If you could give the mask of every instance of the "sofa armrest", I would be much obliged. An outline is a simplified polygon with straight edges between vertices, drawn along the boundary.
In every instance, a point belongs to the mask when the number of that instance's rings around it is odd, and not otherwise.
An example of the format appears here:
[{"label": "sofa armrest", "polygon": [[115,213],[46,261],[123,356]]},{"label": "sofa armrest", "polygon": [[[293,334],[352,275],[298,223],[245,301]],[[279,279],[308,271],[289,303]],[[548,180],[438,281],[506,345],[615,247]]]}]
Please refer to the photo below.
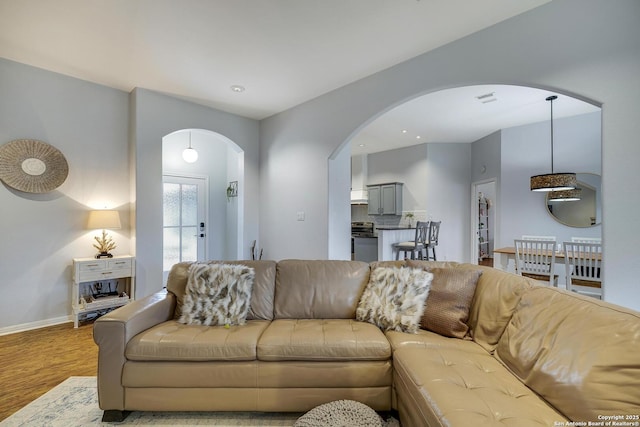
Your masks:
[{"label": "sofa armrest", "polygon": [[173,318],[175,306],[175,296],[165,290],[132,302],[97,319],[94,324],[93,333],[94,341],[99,346],[98,357],[98,385],[99,407],[104,410],[124,410],[124,389],[122,385],[122,371],[126,361],[125,354],[126,346],[130,339],[139,333],[155,325]]}]

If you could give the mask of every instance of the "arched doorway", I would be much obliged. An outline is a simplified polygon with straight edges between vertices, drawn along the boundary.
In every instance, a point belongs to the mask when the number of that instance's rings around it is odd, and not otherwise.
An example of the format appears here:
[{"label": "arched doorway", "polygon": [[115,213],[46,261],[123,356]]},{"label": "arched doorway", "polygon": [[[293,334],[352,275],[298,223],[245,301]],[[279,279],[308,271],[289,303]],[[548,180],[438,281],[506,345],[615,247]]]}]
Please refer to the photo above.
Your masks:
[{"label": "arched doorway", "polygon": [[[201,129],[181,129],[163,137],[162,157],[163,187],[163,277],[165,281],[170,266],[181,261],[191,261],[211,259],[232,260],[242,258],[242,248],[243,234],[242,225],[244,174],[244,152],[239,146],[225,136],[213,131]],[[198,152],[198,158],[194,163],[185,162],[182,153],[189,145]]]},{"label": "arched doorway", "polygon": [[[419,95],[382,111],[364,123],[329,157],[329,207],[338,205],[344,196],[345,179],[339,180],[332,164],[345,164],[345,152],[368,156],[370,185],[385,181],[405,181],[403,211],[414,215],[413,220],[442,220],[439,260],[475,262],[474,245],[477,238],[477,213],[472,208],[471,183],[491,178],[500,182],[506,180],[509,185],[498,185],[498,191],[506,192],[510,211],[514,206],[529,206],[527,226],[556,229],[559,225],[549,220],[544,201],[529,191],[521,181],[526,174],[546,173],[549,166],[548,104],[544,99],[552,92],[544,89],[509,85],[474,85],[447,89]],[[599,138],[591,151],[597,158],[575,164],[582,153],[575,146],[561,158],[556,157],[556,168],[601,174],[600,108],[571,96],[560,94],[568,110],[557,110],[556,118],[592,113],[589,120],[596,124],[589,129]],[[532,139],[528,150],[515,153],[501,141],[505,129],[513,129],[538,122],[539,127],[530,131],[539,135]],[[523,224],[498,216],[504,221],[495,225],[499,245],[504,245]],[[344,221],[329,214],[329,235],[337,237]],[[395,218],[371,217],[372,222],[384,221],[384,225],[402,226],[404,215]],[[373,154],[363,149],[370,144],[377,147]],[[329,245],[330,256],[342,253]],[[507,135],[513,140],[519,139],[515,130]],[[517,166],[508,162],[518,158],[523,160]],[[570,230],[559,230],[558,235],[569,234]],[[482,127],[483,122],[495,122],[489,127]],[[508,231],[499,233],[501,225]],[[517,183],[517,190],[508,186]],[[592,233],[602,233],[599,228]]]}]

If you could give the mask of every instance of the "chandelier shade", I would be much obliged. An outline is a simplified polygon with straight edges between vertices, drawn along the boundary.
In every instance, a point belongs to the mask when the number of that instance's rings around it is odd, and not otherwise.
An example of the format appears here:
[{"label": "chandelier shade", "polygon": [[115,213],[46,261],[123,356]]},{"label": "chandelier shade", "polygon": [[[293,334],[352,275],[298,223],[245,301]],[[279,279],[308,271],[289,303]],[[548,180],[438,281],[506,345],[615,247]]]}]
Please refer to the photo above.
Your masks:
[{"label": "chandelier shade", "polygon": [[577,189],[560,191],[555,191],[548,193],[548,202],[560,202],[573,201],[577,201],[581,200],[581,196],[582,190],[579,188],[575,188]]},{"label": "chandelier shade", "polygon": [[554,144],[553,119],[553,101],[558,97],[554,95],[546,98],[546,101],[550,101],[551,121],[550,119],[551,139],[551,173],[532,176],[530,180],[530,187],[531,191],[544,192],[562,191],[575,189],[577,186],[577,181],[576,174],[567,172],[561,173],[554,173]]},{"label": "chandelier shade", "polygon": [[531,191],[544,192],[562,191],[575,189],[577,185],[576,173],[550,173],[552,174],[547,174],[532,176],[530,180],[530,187]]}]

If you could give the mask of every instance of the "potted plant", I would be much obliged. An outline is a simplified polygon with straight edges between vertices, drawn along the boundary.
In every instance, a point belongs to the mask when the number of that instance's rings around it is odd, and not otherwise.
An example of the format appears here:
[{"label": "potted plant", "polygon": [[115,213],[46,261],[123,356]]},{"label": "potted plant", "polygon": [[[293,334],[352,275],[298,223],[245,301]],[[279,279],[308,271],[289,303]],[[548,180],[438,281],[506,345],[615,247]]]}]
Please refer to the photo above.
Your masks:
[{"label": "potted plant", "polygon": [[408,219],[407,228],[411,228],[412,226],[412,218],[414,217],[414,213],[412,212],[406,212],[404,217]]}]

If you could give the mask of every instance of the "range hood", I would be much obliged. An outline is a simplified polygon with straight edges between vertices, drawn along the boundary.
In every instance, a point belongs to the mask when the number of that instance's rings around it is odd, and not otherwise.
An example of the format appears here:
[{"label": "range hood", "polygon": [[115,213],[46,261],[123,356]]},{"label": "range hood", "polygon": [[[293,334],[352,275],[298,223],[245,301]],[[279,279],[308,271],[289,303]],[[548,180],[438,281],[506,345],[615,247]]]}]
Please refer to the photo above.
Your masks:
[{"label": "range hood", "polygon": [[357,155],[351,157],[351,191],[350,196],[351,200],[351,204],[368,204],[368,191],[366,187],[367,175],[367,154]]},{"label": "range hood", "polygon": [[351,190],[351,204],[355,205],[364,204],[368,204],[368,191],[366,190]]}]

